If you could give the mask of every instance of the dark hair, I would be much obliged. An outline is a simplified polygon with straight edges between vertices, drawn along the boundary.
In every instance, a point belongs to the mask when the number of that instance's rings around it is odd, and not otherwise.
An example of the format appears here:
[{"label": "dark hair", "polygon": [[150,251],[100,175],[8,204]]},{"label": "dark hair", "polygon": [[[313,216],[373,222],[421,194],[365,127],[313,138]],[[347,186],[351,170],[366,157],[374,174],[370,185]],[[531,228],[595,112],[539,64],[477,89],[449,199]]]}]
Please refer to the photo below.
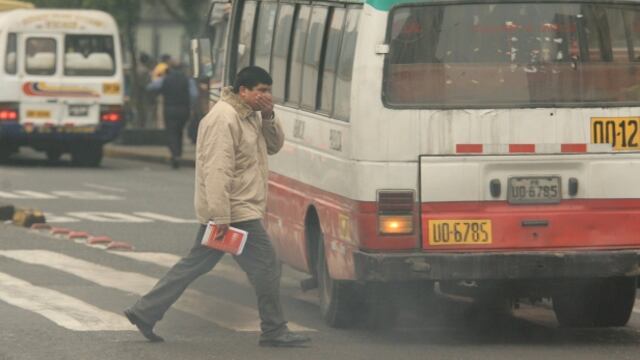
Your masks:
[{"label": "dark hair", "polygon": [[233,85],[233,90],[236,94],[239,92],[241,86],[252,89],[259,84],[272,85],[273,80],[267,71],[260,67],[254,66],[250,66],[242,69],[237,75]]},{"label": "dark hair", "polygon": [[166,63],[167,62],[170,60],[171,60],[171,55],[167,54],[163,54],[161,57],[161,61]]}]

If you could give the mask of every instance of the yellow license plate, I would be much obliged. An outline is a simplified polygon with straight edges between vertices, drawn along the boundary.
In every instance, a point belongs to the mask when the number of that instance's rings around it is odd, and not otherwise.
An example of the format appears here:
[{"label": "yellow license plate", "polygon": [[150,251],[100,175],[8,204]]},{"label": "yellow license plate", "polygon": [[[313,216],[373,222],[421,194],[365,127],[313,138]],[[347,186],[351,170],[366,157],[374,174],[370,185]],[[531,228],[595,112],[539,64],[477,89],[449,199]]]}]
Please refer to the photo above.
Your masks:
[{"label": "yellow license plate", "polygon": [[120,93],[120,84],[116,83],[103,83],[103,93],[106,95],[116,95]]},{"label": "yellow license plate", "polygon": [[48,110],[27,110],[26,114],[27,118],[50,118],[51,116],[51,112]]},{"label": "yellow license plate", "polygon": [[487,219],[473,220],[428,220],[428,226],[429,244],[434,246],[443,245],[474,245],[479,244],[484,245],[492,243],[492,227],[491,220]]},{"label": "yellow license plate", "polygon": [[78,127],[62,127],[58,128],[58,132],[63,133],[75,134],[82,133],[82,134],[87,133],[91,133],[95,132],[95,127],[93,126],[80,126]]},{"label": "yellow license plate", "polygon": [[595,117],[591,119],[591,143],[596,144],[611,144],[613,149],[618,151],[629,150],[636,150],[640,149],[640,117]]}]

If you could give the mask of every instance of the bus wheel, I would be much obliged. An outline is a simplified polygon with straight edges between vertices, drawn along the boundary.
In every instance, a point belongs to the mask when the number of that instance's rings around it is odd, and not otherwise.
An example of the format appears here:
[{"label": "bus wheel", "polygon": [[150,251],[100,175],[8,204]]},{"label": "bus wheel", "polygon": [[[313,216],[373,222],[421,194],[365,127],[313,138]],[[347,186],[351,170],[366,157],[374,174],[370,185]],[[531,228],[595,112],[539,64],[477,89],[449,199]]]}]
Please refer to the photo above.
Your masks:
[{"label": "bus wheel", "polygon": [[630,318],[635,299],[635,289],[636,285],[635,278],[618,277],[577,283],[571,285],[561,293],[553,296],[553,306],[557,319],[562,326],[571,327],[581,327],[596,326],[601,327],[624,326]]},{"label": "bus wheel", "polygon": [[3,146],[1,143],[0,145],[0,162],[4,162],[8,160],[8,159],[15,151],[14,149],[9,146]]},{"label": "bus wheel", "polygon": [[89,144],[82,146],[80,146],[72,151],[72,162],[76,165],[81,166],[94,167],[98,167],[102,161],[103,155],[103,149],[101,144]]},{"label": "bus wheel", "polygon": [[600,289],[600,304],[597,315],[595,319],[595,325],[603,327],[614,327],[626,325],[632,313],[636,295],[636,277],[618,277],[603,280]]},{"label": "bus wheel", "polygon": [[326,323],[330,326],[336,328],[343,328],[348,327],[353,324],[355,308],[354,304],[356,292],[355,293],[354,285],[349,282],[333,280],[329,273],[326,261],[323,236],[321,234],[318,243],[318,249],[316,266],[318,281],[319,298],[321,313]]},{"label": "bus wheel", "polygon": [[60,159],[62,155],[62,152],[59,150],[53,149],[51,149],[46,151],[46,156],[48,161],[51,162],[58,162]]},{"label": "bus wheel", "polygon": [[398,315],[398,310],[396,300],[394,294],[397,292],[392,289],[390,284],[384,283],[371,282],[366,285],[366,297],[364,305],[364,320],[367,328],[374,330],[384,330],[393,328],[396,322]]}]

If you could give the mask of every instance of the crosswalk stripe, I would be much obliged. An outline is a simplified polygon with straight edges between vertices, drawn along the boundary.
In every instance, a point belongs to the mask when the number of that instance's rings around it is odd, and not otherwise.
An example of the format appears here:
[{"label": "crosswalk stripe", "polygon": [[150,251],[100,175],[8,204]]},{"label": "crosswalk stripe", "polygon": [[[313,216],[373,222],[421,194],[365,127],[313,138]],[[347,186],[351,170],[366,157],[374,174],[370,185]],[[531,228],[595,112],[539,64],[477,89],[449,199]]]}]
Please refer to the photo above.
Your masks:
[{"label": "crosswalk stripe", "polygon": [[[139,261],[153,264],[167,268],[171,267],[181,259],[181,257],[170,253],[148,252],[113,252],[113,254],[120,256],[125,257]],[[246,276],[242,270],[236,267],[220,262],[215,267],[210,273],[213,277],[219,277],[231,282],[242,285],[247,285],[248,283]],[[299,287],[299,282],[288,277],[281,277],[281,284],[284,286],[295,287]]]},{"label": "crosswalk stripe", "polygon": [[[10,258],[24,263],[43,266],[68,273],[101,286],[141,295],[150,290],[156,284],[157,279],[139,273],[119,271],[108,267],[95,264],[59,253],[43,250],[6,250],[0,252],[0,256]],[[174,305],[175,308],[230,329],[238,331],[260,331],[258,312],[251,308],[234,303],[215,297],[203,294],[195,290],[188,289]],[[316,331],[311,329],[289,322],[290,329],[301,331]]]},{"label": "crosswalk stripe", "polygon": [[120,315],[101,309],[75,298],[51,289],[41,287],[0,272],[0,300],[17,307],[37,313],[65,328],[77,331],[114,331],[135,330],[130,323]]},{"label": "crosswalk stripe", "polygon": [[183,219],[151,212],[135,212],[132,214],[147,218],[160,221],[172,223],[184,223],[195,224],[199,222],[195,219]]}]

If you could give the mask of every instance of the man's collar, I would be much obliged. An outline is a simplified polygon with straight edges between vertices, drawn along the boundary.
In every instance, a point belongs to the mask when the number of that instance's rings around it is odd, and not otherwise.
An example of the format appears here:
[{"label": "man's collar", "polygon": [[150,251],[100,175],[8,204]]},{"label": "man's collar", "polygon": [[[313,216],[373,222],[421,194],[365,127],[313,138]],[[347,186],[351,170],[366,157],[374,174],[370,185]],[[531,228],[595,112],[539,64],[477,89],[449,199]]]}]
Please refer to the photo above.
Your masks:
[{"label": "man's collar", "polygon": [[221,99],[231,105],[237,112],[241,119],[245,119],[253,114],[254,110],[240,98],[240,96],[232,91],[232,87],[227,87],[222,90]]}]

